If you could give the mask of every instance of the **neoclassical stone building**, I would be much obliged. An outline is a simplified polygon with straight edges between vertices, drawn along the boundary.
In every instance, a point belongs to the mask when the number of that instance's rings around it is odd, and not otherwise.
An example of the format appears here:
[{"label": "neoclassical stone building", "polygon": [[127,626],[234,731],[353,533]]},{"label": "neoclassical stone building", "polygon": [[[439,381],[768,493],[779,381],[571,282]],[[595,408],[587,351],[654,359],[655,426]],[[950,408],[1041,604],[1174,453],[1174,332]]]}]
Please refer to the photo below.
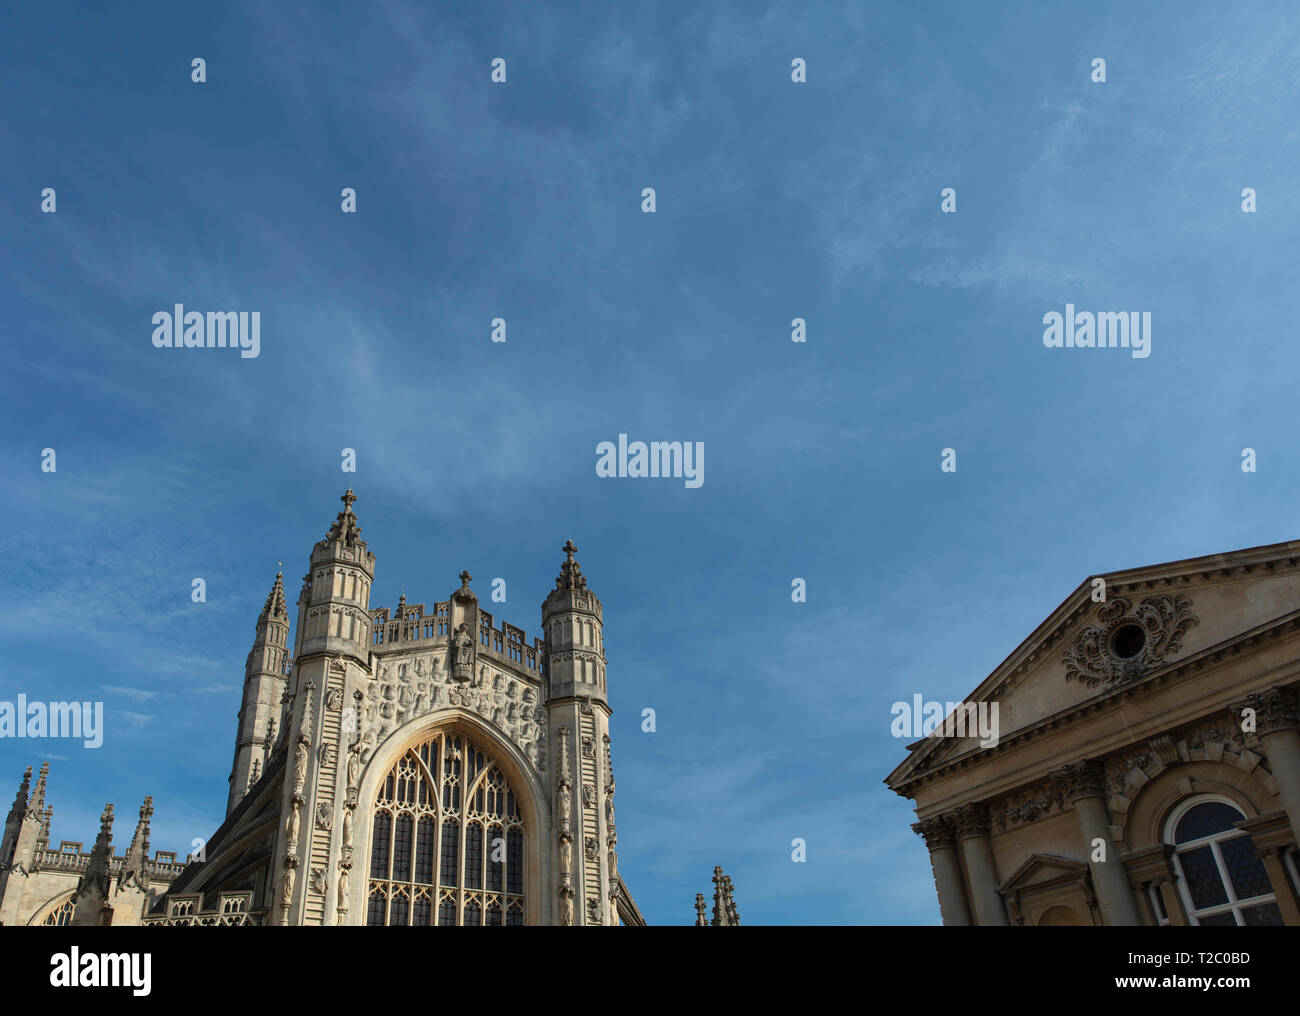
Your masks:
[{"label": "neoclassical stone building", "polygon": [[1085,581],[966,699],[999,704],[999,739],[983,748],[976,738],[943,736],[943,727],[916,743],[885,783],[916,803],[917,830],[929,849],[943,922],[948,925],[1300,925],[1297,843],[1300,839],[1300,541],[1107,574]]},{"label": "neoclassical stone building", "polygon": [[[292,628],[281,575],[277,575],[259,618],[246,666],[225,821],[183,871],[172,856],[146,864],[148,829],[146,811],[126,859],[111,858],[111,805],[93,855],[79,871],[25,893],[11,908],[12,870],[0,871],[0,916],[7,923],[41,922],[67,896],[72,923],[352,925],[596,925],[645,923],[619,875],[601,601],[588,586],[569,541],[556,585],[541,606],[542,638],[533,638],[481,608],[466,571],[447,600],[427,606],[401,601],[395,611],[369,604],[376,558],[362,538],[350,489],[332,526],[312,550]],[[0,859],[38,855],[44,879],[56,878],[47,844],[39,843],[45,771],[33,796],[24,782],[6,828]],[[136,896],[122,897],[108,876],[129,869]]]}]

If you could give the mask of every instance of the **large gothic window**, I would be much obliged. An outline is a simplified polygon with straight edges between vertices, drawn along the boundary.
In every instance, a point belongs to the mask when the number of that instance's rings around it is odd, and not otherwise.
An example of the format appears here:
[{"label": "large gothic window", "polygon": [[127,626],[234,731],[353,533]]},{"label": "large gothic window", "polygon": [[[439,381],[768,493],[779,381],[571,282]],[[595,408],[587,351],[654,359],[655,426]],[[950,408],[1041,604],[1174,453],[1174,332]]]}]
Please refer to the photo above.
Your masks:
[{"label": "large gothic window", "polygon": [[482,749],[458,733],[440,733],[406,752],[390,771],[378,791],[374,806],[366,923],[370,925],[466,926],[523,925],[524,908],[524,826],[517,799],[499,766]]},{"label": "large gothic window", "polygon": [[1166,840],[1176,846],[1174,858],[1187,911],[1194,924],[1202,926],[1279,925],[1283,923],[1268,876],[1248,833],[1235,828],[1233,824],[1246,818],[1239,809],[1221,798],[1202,796],[1185,801],[1171,815],[1167,825]]}]

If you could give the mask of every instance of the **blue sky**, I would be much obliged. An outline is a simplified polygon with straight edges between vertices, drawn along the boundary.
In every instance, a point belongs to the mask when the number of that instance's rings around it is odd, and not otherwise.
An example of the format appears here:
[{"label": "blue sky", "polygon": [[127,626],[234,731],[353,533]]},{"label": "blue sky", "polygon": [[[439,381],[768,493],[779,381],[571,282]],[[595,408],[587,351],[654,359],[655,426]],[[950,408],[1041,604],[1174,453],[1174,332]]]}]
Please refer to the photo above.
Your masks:
[{"label": "blue sky", "polygon": [[[0,20],[0,321],[5,361],[0,453],[7,490],[0,592],[0,698],[102,699],[109,719],[103,748],[0,740],[0,787],[9,801],[24,766],[52,758],[53,838],[92,841],[104,801],[116,801],[120,852],[144,794],[155,795],[153,847],[184,852],[222,820],[245,654],[279,560],[293,588],[349,485],[378,568],[371,605],[444,599],[467,567],[482,597],[497,575],[509,583],[497,615],[540,635],[540,610],[569,538],[605,610],[622,873],[651,923],[687,923],[716,863],[728,869],[744,923],[939,923],[931,875],[909,804],[880,785],[905,752],[889,731],[893,701],[964,696],[1088,574],[1296,538],[1300,464],[1295,434],[1294,282],[1300,153],[1300,15],[1283,5],[718,4],[158,4],[8,8]],[[151,315],[174,305],[261,311],[261,356],[153,349]],[[1065,306],[1152,312],[1152,354],[1043,347],[1042,315]],[[705,443],[705,483],[596,477],[595,446],[619,435]],[[341,188],[357,188],[357,214],[340,213]],[[957,214],[940,213],[942,188],[957,188]],[[493,317],[508,320],[507,343],[488,341]],[[492,58],[507,59],[507,84],[489,82]],[[808,342],[790,342],[791,318],[808,320]],[[791,578],[807,579],[808,603],[791,602]],[[357,449],[357,473],[339,471],[343,447]],[[790,82],[792,58],[807,60],[807,84]],[[656,188],[657,212],[641,213],[641,188]],[[1256,188],[1258,213],[1241,212],[1242,188]],[[190,82],[192,58],[207,60],[207,83]],[[44,187],[57,189],[57,213],[39,211]],[[957,449],[957,472],[940,472],[942,448]],[[1257,449],[1258,472],[1241,472],[1242,448]],[[207,580],[207,603],[190,602],[193,577]],[[791,862],[792,838],[807,839],[807,863]],[[1107,60],[1107,82],[1090,81],[1092,58]],[[639,730],[644,707],[657,709],[657,732]],[[57,450],[57,473],[40,471],[45,447]]]}]

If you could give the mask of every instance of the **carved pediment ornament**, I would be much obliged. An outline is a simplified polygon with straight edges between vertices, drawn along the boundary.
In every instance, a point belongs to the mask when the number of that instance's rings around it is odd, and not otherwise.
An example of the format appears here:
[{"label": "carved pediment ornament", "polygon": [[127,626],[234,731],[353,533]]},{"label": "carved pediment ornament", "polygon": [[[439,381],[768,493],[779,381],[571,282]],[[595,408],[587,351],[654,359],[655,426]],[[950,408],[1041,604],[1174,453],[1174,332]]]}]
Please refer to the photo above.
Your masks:
[{"label": "carved pediment ornament", "polygon": [[1098,609],[1095,623],[1080,630],[1063,657],[1067,680],[1078,680],[1090,687],[1104,685],[1109,688],[1134,680],[1176,654],[1182,648],[1182,638],[1187,630],[1198,623],[1189,598],[1182,595],[1158,595],[1145,598],[1134,607],[1129,599],[1118,597],[1110,600]]}]

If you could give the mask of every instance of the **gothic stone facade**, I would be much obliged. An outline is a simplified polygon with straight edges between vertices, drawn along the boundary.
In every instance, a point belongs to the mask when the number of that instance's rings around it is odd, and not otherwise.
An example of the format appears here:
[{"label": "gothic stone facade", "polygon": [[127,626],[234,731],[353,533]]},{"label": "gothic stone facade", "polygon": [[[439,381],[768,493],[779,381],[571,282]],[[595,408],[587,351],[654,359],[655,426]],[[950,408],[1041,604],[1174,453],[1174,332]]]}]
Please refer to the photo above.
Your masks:
[{"label": "gothic stone facade", "polygon": [[[401,601],[395,611],[369,605],[376,558],[362,539],[350,489],[329,532],[313,549],[298,601],[292,642],[282,577],[278,574],[260,616],[246,666],[225,821],[182,872],[149,867],[137,880],[149,887],[131,907],[77,887],[77,914],[88,923],[343,925],[605,925],[645,923],[619,875],[602,604],[588,586],[569,542],[559,576],[541,608],[543,638],[528,641],[524,632],[482,610],[467,571],[447,600],[427,606]],[[24,802],[14,840],[22,857],[35,825]],[[105,856],[87,867],[111,872],[114,860]],[[100,838],[111,828],[111,807]]]},{"label": "gothic stone facade", "polygon": [[998,702],[1000,738],[987,746],[942,727],[914,745],[885,783],[916,803],[916,826],[929,850],[943,922],[952,925],[1207,925],[1300,924],[1296,859],[1300,830],[1300,543],[1292,542],[1109,574],[1086,581],[966,699],[969,703]]}]

